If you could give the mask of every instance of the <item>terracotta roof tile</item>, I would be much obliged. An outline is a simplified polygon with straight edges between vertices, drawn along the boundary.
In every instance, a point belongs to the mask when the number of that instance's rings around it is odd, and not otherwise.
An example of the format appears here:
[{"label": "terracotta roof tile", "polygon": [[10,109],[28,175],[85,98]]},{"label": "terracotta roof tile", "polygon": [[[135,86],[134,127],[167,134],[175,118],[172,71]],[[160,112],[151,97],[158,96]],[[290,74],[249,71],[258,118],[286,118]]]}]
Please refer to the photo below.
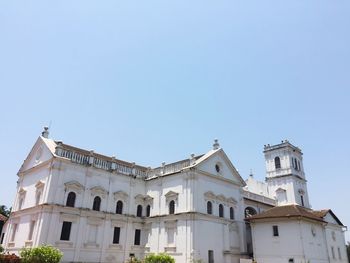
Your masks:
[{"label": "terracotta roof tile", "polygon": [[312,212],[314,212],[314,211],[298,205],[285,205],[287,206],[282,206],[274,207],[263,212],[259,214],[247,218],[248,221],[253,221],[262,219],[281,218],[300,218],[298,217],[306,218],[322,222],[324,222],[323,218]]}]

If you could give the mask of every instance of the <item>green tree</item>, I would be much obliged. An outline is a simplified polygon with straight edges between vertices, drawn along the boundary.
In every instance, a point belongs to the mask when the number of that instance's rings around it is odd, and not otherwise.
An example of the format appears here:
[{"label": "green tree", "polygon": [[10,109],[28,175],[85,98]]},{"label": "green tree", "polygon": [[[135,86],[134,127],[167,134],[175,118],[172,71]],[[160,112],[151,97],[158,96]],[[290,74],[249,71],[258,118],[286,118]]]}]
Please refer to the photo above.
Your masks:
[{"label": "green tree", "polygon": [[56,248],[53,247],[48,245],[44,245],[34,248],[24,248],[20,251],[21,261],[23,263],[59,263],[63,255],[61,251]]},{"label": "green tree", "polygon": [[173,259],[170,255],[169,255],[165,253],[161,253],[157,254],[151,254],[147,255],[145,259],[144,260],[145,263],[175,263],[174,257]]},{"label": "green tree", "polygon": [[4,205],[0,205],[0,214],[5,215],[3,216],[9,217],[9,216],[11,212],[11,208],[8,208]]}]

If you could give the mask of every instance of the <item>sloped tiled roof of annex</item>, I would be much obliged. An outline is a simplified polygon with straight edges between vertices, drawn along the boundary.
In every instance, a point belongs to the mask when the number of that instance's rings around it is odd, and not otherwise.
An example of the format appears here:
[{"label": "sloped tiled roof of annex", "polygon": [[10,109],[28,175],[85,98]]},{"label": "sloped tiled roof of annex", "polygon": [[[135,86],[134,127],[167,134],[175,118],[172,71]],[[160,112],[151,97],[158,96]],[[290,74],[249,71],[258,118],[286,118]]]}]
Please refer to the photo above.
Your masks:
[{"label": "sloped tiled roof of annex", "polygon": [[312,213],[317,216],[321,218],[324,218],[328,213],[331,214],[331,215],[336,221],[339,225],[344,226],[343,224],[333,212],[331,209],[324,209],[322,210],[313,210]]},{"label": "sloped tiled roof of annex", "polygon": [[305,218],[317,221],[324,222],[323,218],[318,215],[312,212],[314,212],[314,211],[298,205],[287,205],[283,206],[278,206],[267,210],[259,214],[247,218],[248,221],[252,221],[264,219],[283,218]]}]

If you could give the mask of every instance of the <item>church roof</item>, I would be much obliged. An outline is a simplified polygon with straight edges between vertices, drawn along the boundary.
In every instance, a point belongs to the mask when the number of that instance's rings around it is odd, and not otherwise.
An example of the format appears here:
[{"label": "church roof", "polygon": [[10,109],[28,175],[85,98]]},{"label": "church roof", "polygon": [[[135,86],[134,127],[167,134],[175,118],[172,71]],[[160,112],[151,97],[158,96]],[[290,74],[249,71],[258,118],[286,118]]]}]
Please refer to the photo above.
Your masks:
[{"label": "church roof", "polygon": [[321,218],[325,218],[327,214],[330,214],[339,225],[344,226],[343,224],[333,212],[331,209],[325,209],[323,210],[316,210],[312,211],[312,213]]},{"label": "church roof", "polygon": [[306,208],[298,205],[286,205],[284,206],[278,206],[267,210],[259,214],[247,218],[247,220],[252,221],[264,219],[285,218],[305,218],[317,221],[324,222],[325,222],[322,217],[315,213],[314,214],[315,211]]}]

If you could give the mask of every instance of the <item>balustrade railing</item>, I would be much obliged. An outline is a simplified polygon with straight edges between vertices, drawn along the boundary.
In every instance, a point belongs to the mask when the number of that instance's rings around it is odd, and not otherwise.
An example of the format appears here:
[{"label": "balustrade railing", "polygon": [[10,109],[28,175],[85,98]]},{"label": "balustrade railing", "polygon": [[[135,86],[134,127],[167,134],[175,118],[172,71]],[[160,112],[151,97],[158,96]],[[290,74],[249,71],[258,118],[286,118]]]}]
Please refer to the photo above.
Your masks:
[{"label": "balustrade railing", "polygon": [[93,155],[93,153],[87,154],[82,153],[69,149],[64,149],[60,143],[56,149],[56,155],[70,160],[75,163],[83,165],[90,165],[97,168],[109,171],[116,171],[123,174],[136,176],[139,177],[146,177],[148,173],[146,168],[141,167],[133,165],[129,166],[125,164],[120,163],[116,160],[113,161],[113,159],[109,160],[99,157]]},{"label": "balustrade railing", "polygon": [[273,199],[265,196],[261,195],[246,191],[243,191],[243,196],[249,199],[265,203],[272,205],[276,205],[276,200]]}]

